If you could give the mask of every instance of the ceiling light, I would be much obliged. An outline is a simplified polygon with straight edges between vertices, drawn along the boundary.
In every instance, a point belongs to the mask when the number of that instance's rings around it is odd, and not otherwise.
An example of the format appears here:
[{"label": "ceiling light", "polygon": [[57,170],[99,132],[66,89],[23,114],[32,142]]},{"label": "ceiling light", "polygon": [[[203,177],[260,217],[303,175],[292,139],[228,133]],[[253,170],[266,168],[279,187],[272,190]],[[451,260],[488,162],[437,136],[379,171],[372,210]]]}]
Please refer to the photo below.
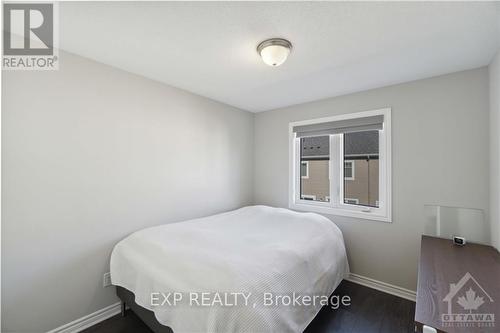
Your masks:
[{"label": "ceiling light", "polygon": [[292,44],[288,40],[279,38],[273,38],[264,41],[260,43],[257,47],[257,51],[263,60],[267,65],[275,67],[283,64],[286,60],[292,48]]}]

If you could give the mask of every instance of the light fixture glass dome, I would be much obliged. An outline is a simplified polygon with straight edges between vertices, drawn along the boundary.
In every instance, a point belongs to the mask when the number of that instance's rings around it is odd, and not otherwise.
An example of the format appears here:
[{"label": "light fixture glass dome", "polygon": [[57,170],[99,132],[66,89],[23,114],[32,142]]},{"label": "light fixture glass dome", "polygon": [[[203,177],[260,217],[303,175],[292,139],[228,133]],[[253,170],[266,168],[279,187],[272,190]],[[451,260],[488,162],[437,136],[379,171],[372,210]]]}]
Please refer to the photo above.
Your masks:
[{"label": "light fixture glass dome", "polygon": [[257,50],[263,60],[267,65],[275,67],[283,64],[286,60],[291,51],[292,45],[288,40],[277,38],[272,38],[274,39],[269,39],[262,42],[258,45]]}]

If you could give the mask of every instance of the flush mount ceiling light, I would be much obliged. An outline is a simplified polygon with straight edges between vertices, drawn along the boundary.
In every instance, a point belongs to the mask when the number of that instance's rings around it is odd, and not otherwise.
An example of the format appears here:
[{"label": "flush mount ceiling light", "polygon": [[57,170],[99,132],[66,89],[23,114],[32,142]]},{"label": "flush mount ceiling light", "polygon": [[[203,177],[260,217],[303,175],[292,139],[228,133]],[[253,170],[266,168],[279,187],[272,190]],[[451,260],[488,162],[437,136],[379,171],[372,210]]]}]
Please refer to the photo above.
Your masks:
[{"label": "flush mount ceiling light", "polygon": [[286,60],[292,48],[292,44],[288,40],[279,38],[273,38],[264,41],[260,43],[257,47],[257,51],[263,60],[267,65],[275,67],[283,64]]}]

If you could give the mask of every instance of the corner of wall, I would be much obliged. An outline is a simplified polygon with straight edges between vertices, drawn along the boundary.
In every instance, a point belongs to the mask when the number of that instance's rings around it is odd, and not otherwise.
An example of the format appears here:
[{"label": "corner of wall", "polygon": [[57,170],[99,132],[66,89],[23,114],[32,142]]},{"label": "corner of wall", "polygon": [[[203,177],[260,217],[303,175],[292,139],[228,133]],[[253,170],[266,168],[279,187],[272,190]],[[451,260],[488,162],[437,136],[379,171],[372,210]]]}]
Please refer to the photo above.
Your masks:
[{"label": "corner of wall", "polygon": [[252,205],[256,205],[257,203],[256,197],[257,197],[256,191],[257,189],[256,183],[257,177],[256,173],[257,171],[257,144],[256,139],[257,135],[256,130],[256,124],[257,112],[252,113],[253,139],[253,147],[252,154],[253,152],[252,161],[253,161],[252,168]]},{"label": "corner of wall", "polygon": [[490,184],[490,211],[489,216],[491,235],[491,241],[493,246],[500,251],[500,50],[499,50],[488,67],[489,80],[490,124]]}]

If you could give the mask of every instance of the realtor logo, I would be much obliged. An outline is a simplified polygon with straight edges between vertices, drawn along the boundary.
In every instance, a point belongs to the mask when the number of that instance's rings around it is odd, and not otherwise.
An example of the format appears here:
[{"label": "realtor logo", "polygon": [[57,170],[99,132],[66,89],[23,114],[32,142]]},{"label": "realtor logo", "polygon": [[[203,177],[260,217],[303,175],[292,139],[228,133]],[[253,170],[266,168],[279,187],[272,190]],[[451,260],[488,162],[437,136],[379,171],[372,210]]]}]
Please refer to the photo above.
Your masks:
[{"label": "realtor logo", "polygon": [[3,54],[2,65],[4,69],[27,70],[46,70],[57,69],[57,35],[56,4],[52,3],[19,3],[3,3]]},{"label": "realtor logo", "polygon": [[485,291],[474,277],[468,272],[455,284],[450,284],[450,290],[443,300],[447,305],[447,313],[441,316],[442,324],[445,328],[453,326],[460,327],[495,327],[495,322],[494,305],[494,301],[489,294]]}]

